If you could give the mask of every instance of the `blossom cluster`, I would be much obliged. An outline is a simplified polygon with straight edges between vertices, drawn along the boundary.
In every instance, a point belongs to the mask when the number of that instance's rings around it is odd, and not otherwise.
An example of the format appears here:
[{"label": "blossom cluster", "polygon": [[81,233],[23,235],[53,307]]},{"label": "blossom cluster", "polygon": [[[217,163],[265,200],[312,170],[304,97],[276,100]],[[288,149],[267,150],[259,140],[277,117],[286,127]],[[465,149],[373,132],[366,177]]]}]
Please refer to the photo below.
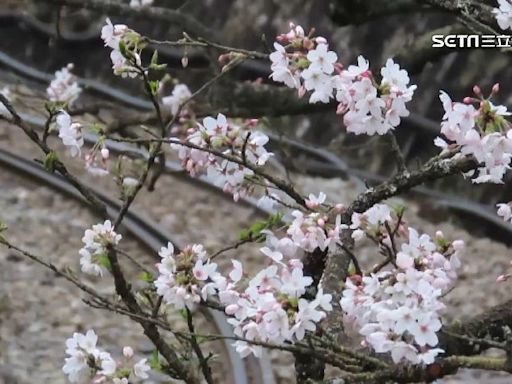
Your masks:
[{"label": "blossom cluster", "polygon": [[308,201],[309,207],[319,210],[306,215],[297,210],[292,213],[290,220],[282,230],[282,238],[267,228],[261,232],[265,239],[265,244],[260,250],[268,259],[270,265],[255,273],[254,277],[245,279],[242,263],[232,259],[233,268],[227,277],[217,271],[217,264],[210,261],[201,245],[188,246],[180,253],[176,255],[171,244],[159,251],[163,261],[158,265],[160,275],[155,282],[157,293],[163,297],[164,301],[179,309],[186,307],[190,308],[202,301],[217,299],[230,317],[227,321],[233,325],[235,335],[241,338],[234,345],[237,351],[244,357],[253,352],[258,357],[261,353],[261,347],[249,342],[278,344],[288,341],[292,342],[302,340],[307,331],[315,331],[318,323],[326,316],[326,312],[332,310],[331,295],[323,293],[321,287],[311,299],[304,294],[313,281],[311,277],[305,276],[300,258],[304,251],[310,252],[317,248],[324,250],[331,249],[340,242],[340,231],[347,226],[341,226],[339,214],[334,215],[322,212],[321,207],[325,200],[325,193],[318,196],[310,195]]},{"label": "blossom cluster", "polygon": [[457,277],[456,270],[460,267],[459,254],[465,244],[460,240],[449,242],[440,231],[433,240],[428,234],[419,234],[413,227],[406,228],[405,224],[393,223],[390,210],[381,205],[375,207],[361,215],[355,216],[351,227],[363,232],[357,238],[368,234],[373,239],[377,238],[384,247],[392,248],[397,240],[388,233],[390,227],[396,227],[398,234],[406,235],[406,239],[396,253],[393,270],[377,270],[367,275],[352,275],[347,279],[340,304],[344,311],[346,324],[356,329],[364,338],[364,343],[378,353],[390,353],[394,363],[406,361],[415,364],[431,364],[437,355],[444,351],[438,347],[437,333],[441,327],[441,313],[445,306],[441,300],[443,295],[453,284]]},{"label": "blossom cluster", "polygon": [[[83,132],[84,128],[82,124],[72,120],[71,116],[64,110],[60,110],[55,120],[55,125],[58,131],[58,136],[69,150],[70,155],[73,157],[81,156],[81,149],[84,144],[84,139]],[[101,139],[93,145],[93,146],[84,156],[85,166],[86,170],[92,175],[101,176],[108,174],[107,164],[110,154],[110,152]]]},{"label": "blossom cluster", "polygon": [[386,64],[380,71],[380,83],[369,69],[369,62],[362,56],[358,56],[358,64],[344,69],[342,64],[337,62],[338,57],[335,52],[329,51],[326,39],[322,37],[313,38],[305,35],[303,28],[292,25],[291,31],[278,37],[274,45],[275,50],[270,56],[272,73],[270,77],[275,81],[283,83],[289,87],[298,89],[300,96],[307,91],[311,91],[309,103],[327,103],[334,97],[338,103],[337,113],[343,115],[347,131],[355,134],[382,135],[398,126],[402,117],[410,115],[406,105],[412,98],[416,85],[409,85],[410,80],[407,72],[391,59],[387,60]]},{"label": "blossom cluster", "polygon": [[78,84],[76,76],[70,73],[74,66],[71,62],[67,66],[55,72],[55,78],[51,82],[46,91],[49,100],[54,102],[65,103],[68,105],[72,105],[74,101],[78,98],[82,90]]},{"label": "blossom cluster", "polygon": [[[488,99],[483,98],[479,87],[475,86],[474,90],[477,98],[466,97],[463,103],[452,101],[448,94],[441,90],[440,97],[445,112],[441,126],[441,132],[448,141],[441,138],[436,138],[435,143],[442,148],[448,148],[460,145],[460,150],[463,155],[471,155],[478,161],[479,167],[474,171],[470,171],[467,175],[473,177],[472,182],[477,183],[502,183],[512,157],[512,131],[510,131],[510,123],[503,117],[511,115],[505,106],[496,106]],[[500,87],[496,84],[491,95],[495,94]],[[472,103],[478,103],[478,109],[474,107]]]},{"label": "blossom cluster", "polygon": [[306,292],[306,288],[312,284],[312,278],[303,274],[303,264],[297,259],[292,259],[285,263],[281,263],[267,267],[256,274],[248,283],[246,288],[241,292],[237,289],[241,284],[239,279],[241,272],[237,272],[236,265],[228,280],[217,282],[216,287],[219,291],[220,302],[225,306],[225,313],[233,317],[227,320],[234,328],[234,334],[246,340],[237,340],[234,345],[237,351],[243,358],[251,353],[257,356],[261,356],[261,347],[246,341],[252,341],[265,343],[280,344],[286,341],[299,341],[303,339],[306,331],[315,331],[317,325],[326,315],[326,311],[332,310],[331,301],[331,295],[325,293],[320,289],[312,301],[300,296]]},{"label": "blossom cluster", "polygon": [[170,243],[166,247],[162,247],[159,254],[162,259],[158,266],[159,276],[155,282],[157,292],[167,304],[173,305],[177,309],[192,308],[202,300],[207,299],[211,282],[218,278],[221,275],[216,271],[217,267],[216,263],[210,262],[202,245],[196,244],[186,247],[179,253],[175,254],[174,246]]},{"label": "blossom cluster", "polygon": [[126,384],[135,382],[138,379],[147,379],[150,368],[146,359],[142,359],[135,363],[133,361],[133,349],[130,347],[123,347],[123,359],[117,362],[112,357],[108,352],[104,351],[97,347],[98,338],[93,329],[84,334],[78,333],[74,333],[72,337],[66,340],[66,353],[69,357],[65,357],[65,363],[62,369],[71,383],[76,383],[83,384],[92,382],[98,383]]},{"label": "blossom cluster", "polygon": [[101,37],[105,44],[112,49],[110,56],[113,66],[113,70],[115,75],[134,78],[140,74],[139,68],[141,65],[140,48],[140,35],[123,24],[112,24],[111,20],[107,18],[106,24],[101,31]]},{"label": "blossom cluster", "polygon": [[[226,314],[230,316],[229,322],[233,325],[235,334],[241,338],[258,342],[270,342],[278,344],[286,340],[302,340],[306,331],[315,331],[316,325],[325,315],[323,310],[331,310],[331,295],[326,295],[320,290],[313,301],[309,301],[301,297],[312,282],[311,278],[303,275],[303,267],[299,259],[291,259],[284,263],[280,261],[258,272],[247,284],[246,288],[242,290],[243,266],[238,260],[232,260],[233,268],[226,278],[216,271],[217,265],[209,261],[201,245],[188,246],[176,256],[170,244],[161,250],[162,261],[158,266],[160,274],[155,283],[157,293],[163,297],[164,301],[177,309],[192,308],[201,301],[216,297],[225,308]],[[252,352],[259,357],[262,348],[240,340],[235,342],[236,350],[244,357]],[[295,249],[290,243],[282,242],[274,238],[273,243],[277,240],[278,246],[271,251],[267,246],[262,251],[287,253],[285,248],[294,253]]]},{"label": "blossom cluster", "polygon": [[[340,236],[342,230],[347,228],[346,224],[341,224],[340,207],[334,209],[336,214],[329,214],[320,210],[307,213],[298,210],[294,210],[291,214],[293,219],[288,228],[287,233],[293,244],[307,252],[312,252],[317,248],[323,251],[327,249],[331,251],[341,244]],[[320,193],[318,197],[311,194],[305,203],[311,208],[317,208],[324,202],[326,197],[324,193]]]},{"label": "blossom cluster", "polygon": [[499,26],[503,30],[512,29],[512,3],[508,0],[498,0],[499,8],[493,8],[493,12],[495,15],[496,20]]},{"label": "blossom cluster", "polygon": [[85,245],[80,249],[79,253],[81,257],[80,260],[81,270],[85,273],[97,276],[103,276],[103,269],[101,263],[101,258],[105,257],[107,251],[107,247],[117,245],[122,238],[122,236],[114,231],[114,229],[110,220],[106,220],[103,224],[100,223],[92,226],[92,229],[87,229],[84,234],[82,241]]},{"label": "blossom cluster", "polygon": [[[195,128],[189,129],[186,142],[205,149],[192,148],[176,143],[171,143],[171,148],[177,150],[183,168],[193,176],[205,171],[209,179],[228,193],[232,194],[235,201],[251,192],[253,185],[247,182],[247,179],[255,174],[252,170],[243,165],[248,164],[255,166],[261,166],[265,164],[272,154],[266,151],[265,146],[269,139],[264,133],[252,129],[256,121],[252,120],[241,126],[228,121],[224,115],[218,114],[217,118],[207,117]],[[215,151],[230,157],[236,158],[239,162],[234,162],[220,157],[207,151],[209,150]]]}]

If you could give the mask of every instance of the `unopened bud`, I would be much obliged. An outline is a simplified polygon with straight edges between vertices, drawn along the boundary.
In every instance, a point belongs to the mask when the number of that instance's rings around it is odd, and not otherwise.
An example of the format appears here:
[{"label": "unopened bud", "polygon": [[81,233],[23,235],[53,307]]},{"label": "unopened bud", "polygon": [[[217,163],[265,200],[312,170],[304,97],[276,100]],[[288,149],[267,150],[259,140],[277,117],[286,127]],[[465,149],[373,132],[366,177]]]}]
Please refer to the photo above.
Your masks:
[{"label": "unopened bud", "polygon": [[442,231],[438,230],[437,232],[436,230],[435,237],[439,239],[445,238],[444,237],[444,235]]},{"label": "unopened bud", "polygon": [[504,282],[508,280],[510,276],[509,274],[503,274],[501,275],[496,278],[496,282],[499,283]]},{"label": "unopened bud", "polygon": [[346,211],[346,206],[343,204],[339,203],[335,205],[335,208],[338,213],[342,213]]},{"label": "unopened bud", "polygon": [[474,85],[473,87],[473,91],[475,95],[480,96],[481,94],[481,89],[478,85]]},{"label": "unopened bud", "polygon": [[495,83],[492,88],[492,94],[497,94],[499,92],[500,88],[500,87],[499,83]]},{"label": "unopened bud", "polygon": [[219,64],[223,65],[227,64],[230,60],[230,55],[229,53],[225,53],[220,55],[219,54],[218,60]]},{"label": "unopened bud", "polygon": [[325,223],[324,219],[319,219],[318,218],[317,223],[320,227],[322,227],[326,224]]},{"label": "unopened bud", "polygon": [[123,355],[128,358],[131,358],[133,356],[134,352],[132,348],[128,346],[125,346],[123,349]]},{"label": "unopened bud", "polygon": [[102,148],[101,151],[101,155],[103,159],[103,160],[107,160],[109,157],[109,152],[108,148]]},{"label": "unopened bud", "polygon": [[183,68],[187,68],[189,61],[189,60],[188,56],[183,56],[181,60],[181,63]]},{"label": "unopened bud", "polygon": [[239,310],[239,306],[236,304],[231,304],[225,307],[225,313],[229,315],[233,315]]},{"label": "unopened bud", "polygon": [[323,37],[320,36],[315,38],[315,42],[318,44],[327,44],[327,39]]},{"label": "unopened bud", "polygon": [[473,100],[471,97],[466,97],[463,99],[463,103],[466,104],[472,104]]}]

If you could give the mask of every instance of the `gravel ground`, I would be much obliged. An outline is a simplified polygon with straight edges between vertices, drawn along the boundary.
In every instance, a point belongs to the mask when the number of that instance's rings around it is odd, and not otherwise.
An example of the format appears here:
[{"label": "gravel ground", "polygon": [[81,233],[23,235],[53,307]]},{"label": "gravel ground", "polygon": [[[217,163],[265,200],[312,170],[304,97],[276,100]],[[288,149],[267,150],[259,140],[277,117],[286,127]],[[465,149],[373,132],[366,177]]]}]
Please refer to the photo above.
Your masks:
[{"label": "gravel ground", "polygon": [[[63,340],[73,332],[94,328],[100,336],[100,343],[111,351],[119,351],[121,346],[129,344],[142,351],[148,352],[151,348],[141,334],[140,328],[123,317],[91,309],[84,304],[75,288],[57,278],[46,270],[0,247],[0,383],[17,384],[34,383],[65,383],[64,378],[60,371],[63,357]],[[81,246],[80,239],[84,230],[96,221],[85,209],[48,189],[13,175],[6,169],[0,172],[0,218],[10,226],[9,237],[13,242],[38,254],[48,257],[59,266],[69,265],[76,269],[78,265],[77,251]],[[259,218],[253,209],[233,204],[230,200],[173,177],[162,177],[155,192],[138,197],[134,206],[161,224],[179,244],[202,242],[211,252],[236,240],[240,227],[246,227]],[[509,286],[494,283],[495,277],[503,271],[510,261],[510,249],[499,243],[473,236],[447,219],[435,225],[419,218],[420,207],[428,206],[428,202],[409,202],[408,220],[420,230],[431,234],[440,229],[450,238],[459,238],[466,241],[467,249],[463,258],[463,268],[458,286],[446,298],[448,303],[447,320],[471,316],[509,298]],[[357,183],[315,178],[297,177],[297,182],[304,191],[313,192],[324,190],[332,201],[348,203],[357,192]],[[19,134],[18,129],[0,125],[0,145],[33,158],[36,152],[31,144]],[[277,383],[293,383],[292,359],[287,354],[271,352]],[[496,374],[462,372],[442,383],[485,383],[498,384],[510,382]],[[230,265],[230,257],[234,255],[241,257],[247,263],[249,272],[257,270],[264,262],[253,247],[247,246],[218,260],[222,267]],[[106,179],[94,179],[94,185],[114,193],[114,185]],[[143,257],[141,248],[129,238],[122,242],[127,249]],[[113,293],[111,284],[100,281],[90,281],[104,293]],[[71,160],[71,170],[88,181],[92,181],[75,161]],[[363,263],[370,264],[374,258],[367,247],[360,252]]]}]

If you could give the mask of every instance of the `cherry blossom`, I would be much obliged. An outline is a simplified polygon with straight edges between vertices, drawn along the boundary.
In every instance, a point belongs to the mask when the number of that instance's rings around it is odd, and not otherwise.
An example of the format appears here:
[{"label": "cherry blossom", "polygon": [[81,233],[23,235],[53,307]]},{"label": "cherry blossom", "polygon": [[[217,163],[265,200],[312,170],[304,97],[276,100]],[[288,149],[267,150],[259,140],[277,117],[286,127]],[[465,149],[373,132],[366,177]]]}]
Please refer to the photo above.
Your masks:
[{"label": "cherry blossom", "polygon": [[512,29],[512,3],[508,0],[498,0],[499,8],[493,8],[493,12],[495,15],[496,20],[499,26],[503,30]]},{"label": "cherry blossom", "polygon": [[173,115],[175,115],[182,104],[192,96],[192,94],[186,84],[177,84],[174,88],[171,95],[162,98],[162,104],[170,110]]},{"label": "cherry blossom", "polygon": [[116,370],[116,364],[109,353],[102,351],[96,347],[97,340],[97,336],[93,330],[89,330],[86,334],[74,333],[72,338],[66,340],[66,354],[70,356],[65,359],[65,363],[62,370],[68,377],[70,383],[79,383],[90,382],[94,378],[112,375]]},{"label": "cherry blossom", "polygon": [[92,226],[92,229],[88,229],[86,230],[82,239],[84,246],[79,252],[81,257],[80,262],[82,271],[85,273],[97,276],[103,276],[103,271],[102,267],[99,263],[99,258],[107,253],[107,246],[114,246],[118,244],[122,238],[122,236],[114,231],[114,229],[110,220],[106,220],[103,224],[100,223]]},{"label": "cherry blossom", "polygon": [[[381,76],[380,83],[369,69],[369,63],[364,57],[358,56],[357,65],[351,65],[346,69],[337,61],[338,57],[335,52],[328,50],[327,40],[320,37],[313,39],[300,33],[294,33],[295,25],[288,34],[278,36],[279,43],[273,43],[275,50],[270,56],[272,73],[270,77],[277,82],[281,82],[291,88],[297,88],[301,97],[307,91],[311,92],[309,103],[315,103],[319,102],[328,103],[334,96],[339,103],[337,109],[338,114],[343,115],[343,120],[348,132],[356,134],[381,135],[385,134],[399,125],[402,117],[410,115],[406,105],[412,98],[416,85],[409,85],[410,80],[407,72],[391,59],[387,60],[385,65],[380,72]],[[291,43],[285,47],[280,43]]]},{"label": "cherry blossom", "polygon": [[[224,115],[218,114],[217,118],[209,117],[204,118],[202,124],[198,124],[196,128],[190,128],[186,141],[200,147],[217,151],[228,156],[236,157],[239,161],[243,161],[256,166],[263,166],[272,154],[266,151],[265,146],[269,139],[263,132],[253,130],[254,121],[250,121],[241,126],[228,122]],[[193,176],[206,171],[207,177],[226,192],[232,194],[235,201],[251,192],[254,186],[246,180],[254,176],[254,172],[241,164],[223,159],[205,151],[173,143],[170,147],[177,151],[183,168]]]},{"label": "cherry blossom", "polygon": [[334,65],[338,58],[336,53],[332,51],[328,51],[328,47],[327,44],[318,44],[316,48],[308,52],[307,57],[310,62],[309,68],[319,68],[323,73],[330,74],[334,71]]},{"label": "cherry blossom", "polygon": [[79,96],[82,91],[81,87],[78,85],[77,78],[70,72],[75,66],[70,62],[67,66],[55,72],[55,78],[51,82],[46,91],[50,101],[57,102],[66,103],[71,106]]},{"label": "cherry blossom", "polygon": [[186,307],[191,309],[203,299],[207,299],[210,286],[208,284],[217,279],[220,275],[216,272],[217,264],[210,262],[202,245],[196,244],[186,247],[178,254],[174,254],[174,248],[170,242],[167,246],[162,248],[159,254],[163,260],[157,266],[160,274],[155,282],[158,294],[163,297],[165,302],[172,305],[177,309],[182,309]]},{"label": "cherry blossom", "polygon": [[81,124],[77,122],[73,122],[70,115],[62,109],[56,117],[56,126],[58,130],[59,134],[59,138],[62,140],[63,144],[69,148],[70,155],[73,157],[79,156],[81,152],[81,148],[84,144],[84,141],[82,131],[83,128]]},{"label": "cherry blossom", "polygon": [[497,204],[498,209],[497,212],[498,215],[503,218],[503,220],[508,222],[512,222],[512,209],[510,203],[499,203],[501,204]]},{"label": "cherry blossom", "polygon": [[512,133],[509,129],[509,124],[504,117],[510,115],[505,106],[496,106],[488,99],[469,99],[468,103],[479,102],[478,110],[471,104],[453,102],[445,92],[441,91],[440,98],[445,112],[441,126],[441,132],[448,141],[441,138],[436,139],[435,144],[444,149],[449,147],[460,146],[460,154],[472,156],[478,161],[479,166],[476,170],[468,172],[464,175],[472,177],[472,183],[501,183],[512,159]]},{"label": "cherry blossom", "polygon": [[140,54],[142,47],[140,41],[140,35],[123,24],[119,24],[113,25],[109,18],[106,18],[106,25],[102,27],[101,33],[101,37],[105,44],[112,49],[110,56],[113,66],[114,74],[124,77],[137,77],[139,74],[139,68],[141,65],[141,59]]},{"label": "cherry blossom", "polygon": [[[346,324],[355,328],[364,338],[364,342],[378,353],[390,353],[395,364],[406,360],[413,364],[431,364],[437,355],[443,352],[440,348],[435,348],[438,344],[437,333],[442,325],[440,315],[445,306],[441,301],[442,296],[453,284],[457,276],[456,271],[460,264],[458,255],[463,247],[462,241],[447,242],[442,233],[437,233],[435,240],[426,234],[421,234],[409,226],[407,240],[403,242],[396,256],[396,266],[390,270],[382,270],[362,276],[352,276],[347,279],[340,304],[344,311]],[[373,221],[373,225],[382,225],[382,219],[393,227],[392,217],[381,208],[375,210],[381,213],[356,218],[359,222],[357,227],[369,225],[369,216]]]},{"label": "cherry blossom", "polygon": [[149,376],[147,372],[151,369],[149,365],[147,363],[147,359],[142,359],[136,363],[133,367],[133,372],[135,376],[142,379],[146,379],[150,377]]},{"label": "cherry blossom", "polygon": [[86,334],[74,333],[72,337],[66,340],[66,354],[70,356],[65,359],[65,363],[63,367],[63,372],[67,375],[70,382],[83,384],[88,383],[99,383],[110,382],[116,384],[127,384],[129,381],[135,383],[139,379],[145,379],[149,378],[150,367],[147,363],[147,359],[141,359],[137,363],[133,363],[133,359],[134,353],[132,348],[128,346],[123,348],[122,353],[124,358],[117,362],[108,352],[104,351],[97,347],[98,337],[93,330],[88,330]]}]

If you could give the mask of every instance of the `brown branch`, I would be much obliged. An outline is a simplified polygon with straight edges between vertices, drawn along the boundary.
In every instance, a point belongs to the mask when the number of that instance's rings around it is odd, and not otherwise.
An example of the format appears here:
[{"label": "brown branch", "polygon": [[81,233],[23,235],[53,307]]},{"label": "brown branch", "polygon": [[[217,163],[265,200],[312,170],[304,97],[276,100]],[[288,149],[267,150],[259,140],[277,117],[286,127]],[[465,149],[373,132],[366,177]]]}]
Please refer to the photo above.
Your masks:
[{"label": "brown branch", "polygon": [[127,4],[116,0],[43,0],[47,3],[58,5],[65,5],[70,7],[90,9],[109,14],[117,14],[123,16],[132,16],[146,19],[150,19],[165,22],[171,25],[179,25],[191,33],[203,36],[215,36],[215,32],[205,26],[192,16],[181,12],[161,7],[143,7],[139,9],[134,9]]},{"label": "brown branch", "polygon": [[198,359],[201,370],[208,384],[213,384],[212,372],[207,359],[204,355],[198,343],[197,338],[195,334],[195,328],[193,322],[193,318],[192,314],[186,306],[186,311],[187,323],[189,331],[191,335],[189,340],[194,351]]}]

